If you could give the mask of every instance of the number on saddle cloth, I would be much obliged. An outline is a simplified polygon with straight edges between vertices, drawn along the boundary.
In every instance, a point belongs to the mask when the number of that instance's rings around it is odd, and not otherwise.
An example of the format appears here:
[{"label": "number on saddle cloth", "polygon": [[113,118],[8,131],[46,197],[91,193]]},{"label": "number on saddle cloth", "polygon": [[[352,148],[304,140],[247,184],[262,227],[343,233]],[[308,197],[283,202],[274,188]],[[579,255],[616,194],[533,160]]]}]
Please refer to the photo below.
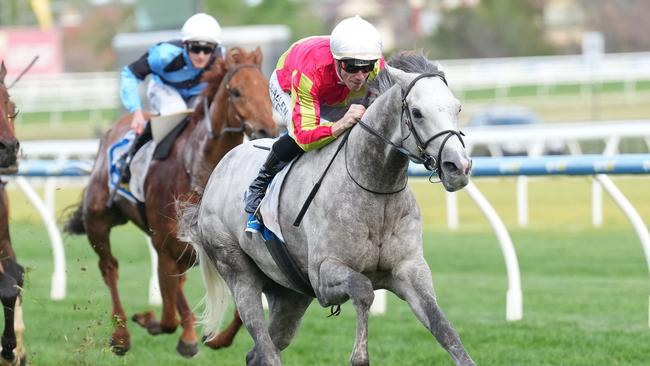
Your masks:
[{"label": "number on saddle cloth", "polygon": [[117,194],[119,194],[130,201],[136,202],[136,199],[128,189],[120,184],[121,182],[124,166],[127,162],[127,155],[134,142],[136,135],[133,130],[129,130],[125,135],[117,140],[107,148],[108,178],[107,183],[110,191],[117,190]]}]

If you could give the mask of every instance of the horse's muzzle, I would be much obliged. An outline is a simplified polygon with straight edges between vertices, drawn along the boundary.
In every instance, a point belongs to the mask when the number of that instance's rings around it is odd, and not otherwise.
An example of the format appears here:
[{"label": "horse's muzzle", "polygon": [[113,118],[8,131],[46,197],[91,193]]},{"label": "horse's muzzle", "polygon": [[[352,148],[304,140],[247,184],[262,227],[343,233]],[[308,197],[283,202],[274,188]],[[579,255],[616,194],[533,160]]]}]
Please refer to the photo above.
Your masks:
[{"label": "horse's muzzle", "polygon": [[461,159],[446,160],[441,163],[442,174],[440,174],[443,185],[447,191],[452,192],[459,190],[466,186],[469,181],[469,177],[471,173],[472,165],[472,159],[459,158]]},{"label": "horse's muzzle", "polygon": [[4,139],[0,141],[0,167],[6,168],[12,166],[16,163],[20,145],[17,139]]}]

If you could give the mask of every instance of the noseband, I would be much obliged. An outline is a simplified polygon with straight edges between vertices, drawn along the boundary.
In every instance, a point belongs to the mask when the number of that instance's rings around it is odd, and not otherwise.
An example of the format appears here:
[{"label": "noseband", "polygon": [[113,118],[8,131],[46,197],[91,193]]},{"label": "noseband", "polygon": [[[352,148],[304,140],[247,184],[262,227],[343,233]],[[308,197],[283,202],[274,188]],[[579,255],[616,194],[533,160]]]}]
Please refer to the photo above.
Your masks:
[{"label": "noseband", "polygon": [[[418,149],[419,155],[413,154],[404,147],[403,143],[408,137],[404,138],[399,145],[391,141],[366,123],[360,120],[357,121],[365,130],[378,137],[386,143],[405,155],[411,160],[417,163],[423,164],[425,168],[433,173],[437,173],[441,180],[443,172],[441,166],[442,156],[442,152],[446,143],[453,136],[457,136],[464,148],[465,146],[462,131],[450,130],[444,130],[435,134],[425,141],[420,136],[417,132],[414,126],[410,108],[406,99],[411,90],[417,81],[424,78],[433,77],[439,77],[448,86],[447,82],[442,72],[433,72],[431,73],[424,73],[419,75],[407,86],[406,90],[402,89],[402,96],[400,121],[408,127],[410,134],[414,137],[416,145]],[[429,144],[436,139],[444,136],[443,140],[438,151],[437,158],[430,155],[426,150]]]},{"label": "noseband", "polygon": [[[203,105],[204,109],[204,119],[208,132],[209,139],[216,139],[226,133],[244,133],[248,124],[241,116],[241,115],[234,105],[235,114],[240,124],[238,127],[231,127],[224,123],[224,126],[219,133],[215,135],[211,123],[211,113],[214,105],[212,102],[208,107],[208,101],[204,101]],[[228,94],[228,99],[231,100],[231,98],[240,97],[239,95],[235,95],[231,89],[229,84],[234,75],[244,68],[254,68],[259,69],[259,66],[254,64],[242,64],[236,66],[228,71],[224,77],[225,87]]]}]

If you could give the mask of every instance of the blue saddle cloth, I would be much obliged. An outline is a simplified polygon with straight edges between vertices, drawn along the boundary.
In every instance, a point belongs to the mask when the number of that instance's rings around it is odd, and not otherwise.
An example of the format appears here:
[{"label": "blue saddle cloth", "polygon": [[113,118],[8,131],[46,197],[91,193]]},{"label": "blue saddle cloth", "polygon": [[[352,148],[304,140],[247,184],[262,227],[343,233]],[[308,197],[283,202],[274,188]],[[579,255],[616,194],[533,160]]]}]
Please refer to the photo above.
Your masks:
[{"label": "blue saddle cloth", "polygon": [[136,135],[133,130],[129,130],[123,137],[117,140],[112,144],[111,144],[107,150],[108,174],[108,186],[110,191],[117,187],[117,193],[132,202],[137,203],[137,200],[126,186],[120,184],[121,177],[120,174],[122,167],[126,162],[126,154],[130,147],[134,142]]}]

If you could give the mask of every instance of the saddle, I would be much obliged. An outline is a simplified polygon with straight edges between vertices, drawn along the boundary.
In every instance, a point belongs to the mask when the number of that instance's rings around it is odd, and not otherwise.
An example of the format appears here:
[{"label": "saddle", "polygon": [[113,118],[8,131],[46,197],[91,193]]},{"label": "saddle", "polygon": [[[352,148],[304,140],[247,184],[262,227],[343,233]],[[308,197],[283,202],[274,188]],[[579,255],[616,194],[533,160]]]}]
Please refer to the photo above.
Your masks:
[{"label": "saddle", "polygon": [[[116,193],[133,202],[144,202],[145,198],[143,192],[144,179],[149,166],[152,159],[159,160],[164,160],[170,155],[176,140],[189,123],[189,115],[185,111],[176,115],[171,119],[165,117],[154,117],[149,124],[149,133],[146,128],[144,134],[138,137],[133,130],[129,130],[123,137],[117,140],[107,148],[108,160],[108,186],[111,191],[116,189]],[[130,176],[128,180],[123,179],[124,169],[124,164],[129,164]],[[140,146],[132,146],[136,143]],[[131,151],[133,147],[137,150]],[[129,157],[129,153],[134,155]]]},{"label": "saddle", "polygon": [[158,116],[153,116],[150,123],[151,129],[151,133],[153,140],[156,144],[156,147],[153,158],[157,160],[165,160],[169,155],[177,138],[187,125],[189,121],[193,109],[186,109],[173,114]]}]

